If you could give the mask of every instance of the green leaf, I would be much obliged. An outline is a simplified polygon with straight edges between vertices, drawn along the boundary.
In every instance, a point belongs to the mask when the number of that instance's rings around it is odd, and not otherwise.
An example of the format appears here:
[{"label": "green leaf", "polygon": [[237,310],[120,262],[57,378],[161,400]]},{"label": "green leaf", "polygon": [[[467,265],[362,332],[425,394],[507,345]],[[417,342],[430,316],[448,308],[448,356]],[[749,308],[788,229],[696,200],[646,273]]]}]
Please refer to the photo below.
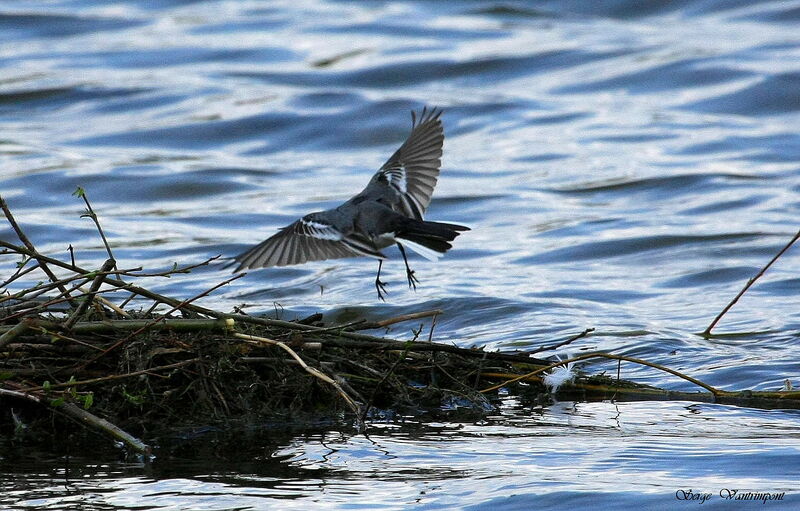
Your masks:
[{"label": "green leaf", "polygon": [[89,393],[83,397],[83,405],[84,409],[88,410],[92,405],[93,403],[93,393],[89,392],[91,393]]},{"label": "green leaf", "polygon": [[47,392],[49,392],[51,389],[51,383],[47,380],[42,383],[42,385],[43,389]]},{"label": "green leaf", "polygon": [[78,186],[72,195],[77,197],[81,197],[81,198],[85,196],[85,192],[83,188],[79,186]]},{"label": "green leaf", "polygon": [[65,401],[63,397],[59,398],[50,400],[50,406],[53,407],[58,407],[64,404]]},{"label": "green leaf", "polygon": [[122,390],[122,392],[125,398],[131,403],[135,405],[140,405],[144,404],[145,400],[144,396],[140,395],[135,395],[131,394],[124,390]]}]

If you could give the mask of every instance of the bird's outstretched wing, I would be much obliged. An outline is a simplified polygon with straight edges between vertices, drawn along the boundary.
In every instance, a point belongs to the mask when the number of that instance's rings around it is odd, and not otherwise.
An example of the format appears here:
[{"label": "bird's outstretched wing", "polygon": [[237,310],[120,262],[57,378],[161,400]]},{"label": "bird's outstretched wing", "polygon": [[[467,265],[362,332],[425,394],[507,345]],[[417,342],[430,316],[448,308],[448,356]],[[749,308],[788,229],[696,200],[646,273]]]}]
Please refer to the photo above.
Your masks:
[{"label": "bird's outstretched wing", "polygon": [[412,110],[412,130],[408,138],[380,169],[371,183],[383,183],[399,195],[400,199],[397,212],[409,217],[422,220],[425,211],[429,204],[439,176],[444,136],[443,127],[440,118],[442,111],[435,108],[428,110],[424,108],[418,119]]},{"label": "bird's outstretched wing", "polygon": [[277,266],[285,266],[320,260],[365,256],[382,259],[386,257],[367,238],[354,234],[345,235],[330,224],[320,220],[312,213],[281,229],[278,233],[234,258],[239,264],[234,271],[238,272],[246,269]]}]

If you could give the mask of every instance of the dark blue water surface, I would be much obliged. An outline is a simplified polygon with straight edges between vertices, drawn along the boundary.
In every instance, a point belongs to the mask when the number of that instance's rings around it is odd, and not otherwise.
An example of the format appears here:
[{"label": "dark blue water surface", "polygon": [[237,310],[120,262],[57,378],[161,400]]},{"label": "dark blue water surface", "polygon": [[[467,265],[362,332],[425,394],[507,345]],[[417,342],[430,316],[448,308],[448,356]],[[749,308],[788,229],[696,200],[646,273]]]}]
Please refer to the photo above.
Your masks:
[{"label": "dark blue water surface", "polygon": [[[40,251],[64,258],[71,243],[81,264],[98,266],[106,255],[74,189],[85,187],[122,267],[162,268],[240,252],[305,213],[333,206],[358,191],[409,132],[411,109],[440,105],[446,133],[442,175],[427,217],[472,225],[441,261],[411,260],[421,283],[416,293],[406,289],[403,265],[394,249],[383,271],[390,289],[386,304],[376,300],[372,259],[340,260],[252,272],[201,301],[205,306],[296,318],[321,310],[329,321],[357,317],[379,318],[440,307],[435,339],[464,346],[512,349],[539,347],[593,326],[596,332],[558,355],[593,349],[641,357],[687,372],[723,389],[779,389],[786,378],[800,385],[800,248],[790,250],[723,320],[716,331],[735,335],[706,338],[697,335],[744,283],[786,243],[800,226],[800,2],[580,0],[525,2],[164,1],[4,0],[0,10],[0,191]],[[333,427],[261,439],[226,462],[184,453],[148,466],[119,464],[114,454],[73,461],[68,475],[60,458],[1,459],[0,507],[11,509],[451,509],[587,509],[664,509],[700,505],[675,500],[678,489],[715,494],[702,508],[728,509],[719,489],[788,491],[782,509],[800,505],[800,413],[684,403],[564,403],[537,409],[509,400],[499,415],[475,424],[407,422],[370,425],[367,437]],[[188,299],[230,277],[218,264],[187,277],[151,281],[151,289]],[[693,390],[688,384],[646,368],[623,365],[623,377],[668,388]],[[400,324],[387,334],[406,339],[415,325]],[[589,371],[615,370],[615,363],[584,366]],[[4,225],[2,239],[15,239]]]}]

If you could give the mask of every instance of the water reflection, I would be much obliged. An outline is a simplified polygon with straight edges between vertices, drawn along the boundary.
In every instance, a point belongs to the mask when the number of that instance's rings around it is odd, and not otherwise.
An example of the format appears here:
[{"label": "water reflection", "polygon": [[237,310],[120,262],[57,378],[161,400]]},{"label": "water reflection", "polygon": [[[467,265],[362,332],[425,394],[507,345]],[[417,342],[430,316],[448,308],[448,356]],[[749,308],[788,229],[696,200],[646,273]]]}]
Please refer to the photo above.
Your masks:
[{"label": "water reflection", "polygon": [[[345,507],[356,496],[360,504],[393,510],[415,503],[433,507],[497,501],[502,509],[515,509],[511,502],[531,502],[539,497],[553,500],[570,493],[577,503],[591,493],[601,506],[613,507],[618,498],[637,495],[651,499],[653,508],[670,506],[676,489],[684,486],[715,491],[724,487],[764,488],[790,492],[799,473],[792,460],[797,456],[798,417],[796,411],[756,411],[710,404],[639,402],[558,403],[540,408],[515,398],[507,398],[499,414],[476,422],[419,422],[416,418],[372,424],[364,435],[345,429],[322,429],[293,436],[292,431],[271,429],[245,432],[246,445],[222,432],[162,445],[161,456],[150,466],[113,463],[83,465],[81,457],[72,461],[73,471],[56,470],[48,474],[23,474],[28,488],[19,490],[20,473],[4,485],[16,489],[0,498],[0,503],[16,509],[78,509],[85,504],[90,509],[260,509],[275,505],[294,510],[323,501],[328,507]],[[25,500],[16,500],[14,495],[26,495]],[[18,465],[21,473],[29,460]]]}]

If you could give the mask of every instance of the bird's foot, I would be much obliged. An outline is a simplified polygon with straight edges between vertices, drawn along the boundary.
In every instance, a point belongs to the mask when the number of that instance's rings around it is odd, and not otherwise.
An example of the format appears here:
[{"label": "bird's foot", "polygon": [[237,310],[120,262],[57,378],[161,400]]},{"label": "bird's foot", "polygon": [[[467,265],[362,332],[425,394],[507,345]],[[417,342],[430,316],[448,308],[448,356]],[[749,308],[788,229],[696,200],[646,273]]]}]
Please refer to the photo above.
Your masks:
[{"label": "bird's foot", "polygon": [[384,293],[388,294],[388,291],[386,289],[386,283],[382,281],[378,278],[376,278],[375,282],[375,286],[377,291],[378,297],[381,301],[385,302],[386,301],[384,295]]},{"label": "bird's foot", "polygon": [[416,286],[419,282],[415,275],[415,271],[413,270],[407,269],[407,277],[409,288],[414,290],[415,292],[416,290]]}]

